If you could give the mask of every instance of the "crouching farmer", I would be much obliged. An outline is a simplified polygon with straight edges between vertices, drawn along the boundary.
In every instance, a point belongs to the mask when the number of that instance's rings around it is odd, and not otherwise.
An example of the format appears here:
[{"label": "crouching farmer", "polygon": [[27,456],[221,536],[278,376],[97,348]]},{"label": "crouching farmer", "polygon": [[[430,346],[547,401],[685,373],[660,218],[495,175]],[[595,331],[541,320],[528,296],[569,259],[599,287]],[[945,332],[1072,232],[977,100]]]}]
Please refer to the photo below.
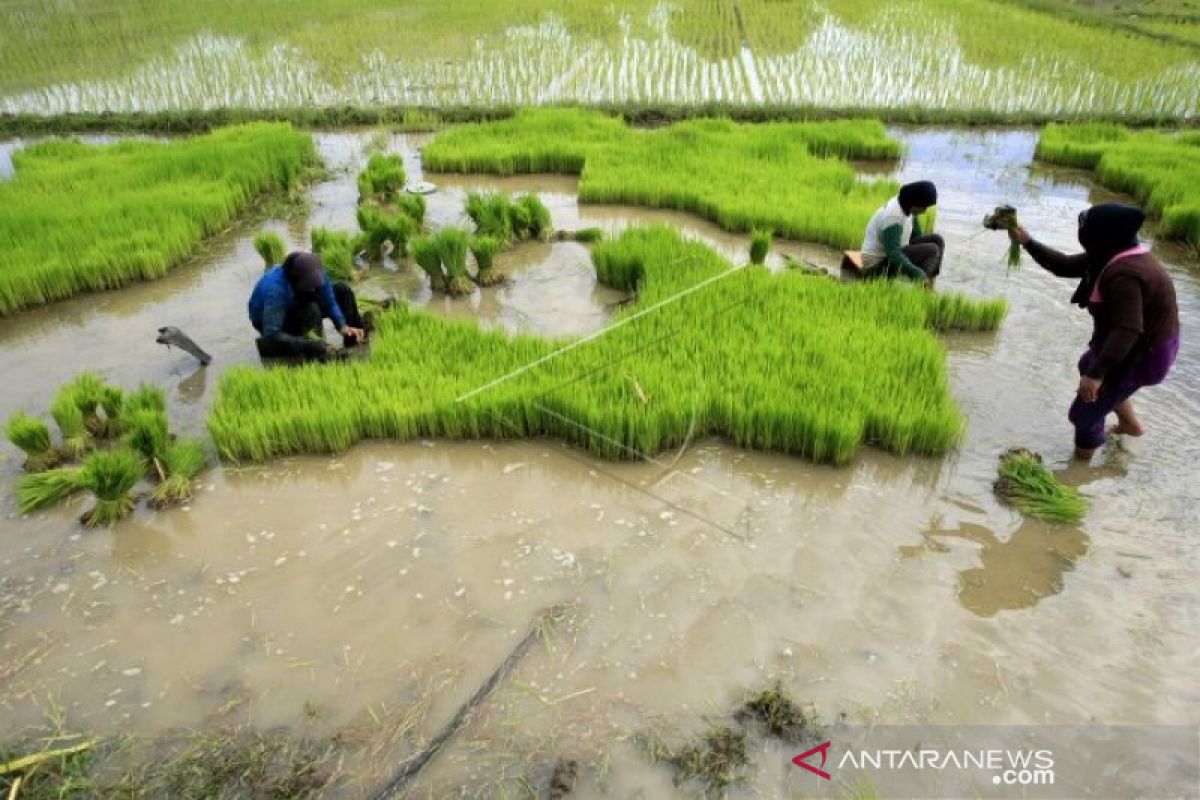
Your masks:
[{"label": "crouching farmer", "polygon": [[261,335],[257,342],[260,355],[267,358],[295,357],[307,359],[325,360],[335,352],[324,340],[323,319],[330,319],[343,338],[344,348],[351,348],[364,341],[365,335],[355,296],[348,283],[330,281],[318,257],[310,253],[294,252],[286,257],[282,264],[269,268],[259,280],[250,297],[248,307],[250,322]]},{"label": "crouching farmer", "polygon": [[902,277],[922,283],[931,289],[940,271],[945,245],[941,236],[934,234],[924,235],[918,216],[937,204],[937,189],[931,181],[921,181],[902,186],[898,194],[874,214],[868,226],[862,247],[863,270],[868,277]]}]

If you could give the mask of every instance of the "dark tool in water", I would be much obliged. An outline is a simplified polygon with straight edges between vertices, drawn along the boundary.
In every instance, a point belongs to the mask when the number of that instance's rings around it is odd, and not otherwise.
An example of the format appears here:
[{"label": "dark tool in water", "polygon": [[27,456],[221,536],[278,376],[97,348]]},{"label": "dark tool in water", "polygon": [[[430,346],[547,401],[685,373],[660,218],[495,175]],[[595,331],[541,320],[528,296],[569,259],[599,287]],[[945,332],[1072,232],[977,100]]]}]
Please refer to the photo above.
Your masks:
[{"label": "dark tool in water", "polygon": [[462,729],[503,679],[514,670],[518,663],[541,637],[546,627],[563,617],[569,610],[570,606],[553,606],[543,611],[533,623],[525,637],[517,644],[506,658],[438,734],[420,751],[404,762],[386,785],[371,795],[372,800],[390,800],[400,794],[405,787],[458,731]]},{"label": "dark tool in water", "polygon": [[156,342],[170,347],[175,346],[195,357],[202,365],[206,366],[212,361],[212,357],[200,347],[189,337],[178,328],[171,326],[158,328],[158,335]]}]

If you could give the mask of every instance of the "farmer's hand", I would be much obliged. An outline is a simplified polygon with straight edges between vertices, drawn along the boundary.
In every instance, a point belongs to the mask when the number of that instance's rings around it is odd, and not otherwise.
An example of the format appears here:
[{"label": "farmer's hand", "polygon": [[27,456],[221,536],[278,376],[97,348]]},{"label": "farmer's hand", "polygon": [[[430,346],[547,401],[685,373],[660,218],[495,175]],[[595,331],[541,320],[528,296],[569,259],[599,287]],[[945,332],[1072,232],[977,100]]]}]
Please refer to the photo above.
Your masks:
[{"label": "farmer's hand", "polygon": [[345,337],[353,338],[355,341],[360,343],[364,341],[365,333],[363,329],[346,326],[338,332]]},{"label": "farmer's hand", "polygon": [[1018,226],[1016,228],[1008,230],[1008,233],[1011,241],[1016,244],[1025,246],[1032,238],[1028,231],[1023,227]]},{"label": "farmer's hand", "polygon": [[1086,403],[1092,403],[1097,400],[1102,384],[1101,380],[1082,375],[1077,392],[1079,399]]}]

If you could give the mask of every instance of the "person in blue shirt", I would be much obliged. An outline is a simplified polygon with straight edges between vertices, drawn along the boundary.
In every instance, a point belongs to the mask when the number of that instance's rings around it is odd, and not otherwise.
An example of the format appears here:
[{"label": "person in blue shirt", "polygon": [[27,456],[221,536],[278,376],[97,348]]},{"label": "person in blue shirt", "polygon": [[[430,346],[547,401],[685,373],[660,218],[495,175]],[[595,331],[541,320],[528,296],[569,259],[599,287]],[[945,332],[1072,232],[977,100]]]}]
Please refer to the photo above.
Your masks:
[{"label": "person in blue shirt", "polygon": [[354,347],[366,339],[354,292],[345,282],[331,282],[318,257],[312,253],[292,252],[280,264],[267,269],[257,283],[249,299],[248,307],[250,322],[261,335],[257,342],[260,355],[267,357],[297,357],[325,360],[335,352],[324,340],[323,319],[330,319],[342,337],[344,348]]}]

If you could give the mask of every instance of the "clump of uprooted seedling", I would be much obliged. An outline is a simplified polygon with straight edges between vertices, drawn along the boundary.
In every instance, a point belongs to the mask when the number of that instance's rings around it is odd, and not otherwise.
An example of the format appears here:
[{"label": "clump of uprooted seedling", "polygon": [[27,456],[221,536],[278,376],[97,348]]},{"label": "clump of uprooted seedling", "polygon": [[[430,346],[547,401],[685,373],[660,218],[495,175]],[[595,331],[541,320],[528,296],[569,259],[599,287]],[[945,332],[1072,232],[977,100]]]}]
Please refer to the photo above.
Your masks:
[{"label": "clump of uprooted seedling", "polygon": [[1065,486],[1045,467],[1040,454],[1021,448],[1012,448],[1001,456],[998,479],[992,484],[996,495],[1003,501],[1012,505],[1025,515],[1051,522],[1078,522],[1087,511],[1087,504],[1074,487]]},{"label": "clump of uprooted seedling", "polygon": [[505,276],[501,271],[495,268],[494,260],[501,247],[500,241],[490,236],[476,236],[470,240],[470,250],[475,260],[476,266],[476,273],[472,278],[481,287],[493,286],[503,281]]},{"label": "clump of uprooted seedling", "polygon": [[366,167],[359,175],[357,179],[360,203],[368,202],[387,203],[400,196],[405,186],[406,177],[401,156],[376,153],[370,156]]},{"label": "clump of uprooted seedling", "polygon": [[[1015,207],[1008,205],[1000,205],[983,218],[983,227],[988,230],[1009,232],[1010,234],[1019,228],[1019,223]],[[1021,246],[1015,241],[1011,241],[1006,256],[1006,263],[1009,270],[1020,267],[1021,255]]]},{"label": "clump of uprooted seedling", "polygon": [[471,245],[471,237],[465,230],[451,227],[440,230],[435,234],[414,239],[412,245],[414,260],[429,277],[431,286],[434,290],[457,296],[471,293],[473,285],[467,269],[467,254]]},{"label": "clump of uprooted seedling", "polygon": [[813,711],[807,712],[792,700],[785,692],[779,683],[773,687],[764,690],[749,698],[735,716],[741,722],[752,722],[760,726],[766,735],[794,744],[802,742],[820,734],[820,722]]},{"label": "clump of uprooted seedling", "polygon": [[773,236],[773,232],[768,229],[756,229],[751,232],[751,240],[749,254],[751,264],[756,265],[763,265],[769,252]]},{"label": "clump of uprooted seedling", "polygon": [[[207,463],[202,444],[194,440],[176,439],[170,435],[163,390],[146,384],[128,393],[86,372],[61,388],[50,408],[62,435],[62,444],[55,448],[47,425],[22,411],[11,418],[6,428],[9,439],[26,453],[29,474],[18,483],[17,494],[21,513],[31,513],[60,503],[79,492],[90,491],[95,497],[94,507],[82,517],[87,526],[109,525],[127,515],[134,507],[133,489],[145,477],[156,483],[150,504],[159,508],[190,499],[193,480]],[[56,466],[62,462],[82,461],[81,466]]]},{"label": "clump of uprooted seedling", "polygon": [[397,155],[376,154],[371,156],[365,169],[358,177],[359,197],[357,220],[361,232],[353,243],[353,251],[370,263],[381,264],[391,255],[398,261],[406,255],[409,240],[420,231],[426,211],[424,197],[404,192],[406,177],[401,157]]},{"label": "clump of uprooted seedling", "polygon": [[316,226],[311,232],[311,240],[312,252],[320,258],[322,265],[332,280],[351,281],[356,278],[354,258],[356,240],[350,233]]},{"label": "clump of uprooted seedling", "polygon": [[253,243],[256,250],[263,259],[265,267],[269,267],[281,264],[285,257],[285,245],[279,234],[273,231],[262,231],[255,238]]},{"label": "clump of uprooted seedling", "polygon": [[466,213],[476,225],[476,233],[481,236],[490,236],[506,246],[516,239],[546,239],[551,233],[551,217],[549,211],[536,194],[527,194],[514,198],[501,193],[470,193],[466,201]]},{"label": "clump of uprooted seedling", "polygon": [[744,779],[746,767],[749,763],[747,752],[747,736],[744,730],[728,725],[714,725],[697,737],[681,745],[674,745],[656,736],[643,737],[642,742],[648,757],[652,762],[669,764],[674,768],[676,786],[695,779],[708,790],[720,792],[727,787]]}]

